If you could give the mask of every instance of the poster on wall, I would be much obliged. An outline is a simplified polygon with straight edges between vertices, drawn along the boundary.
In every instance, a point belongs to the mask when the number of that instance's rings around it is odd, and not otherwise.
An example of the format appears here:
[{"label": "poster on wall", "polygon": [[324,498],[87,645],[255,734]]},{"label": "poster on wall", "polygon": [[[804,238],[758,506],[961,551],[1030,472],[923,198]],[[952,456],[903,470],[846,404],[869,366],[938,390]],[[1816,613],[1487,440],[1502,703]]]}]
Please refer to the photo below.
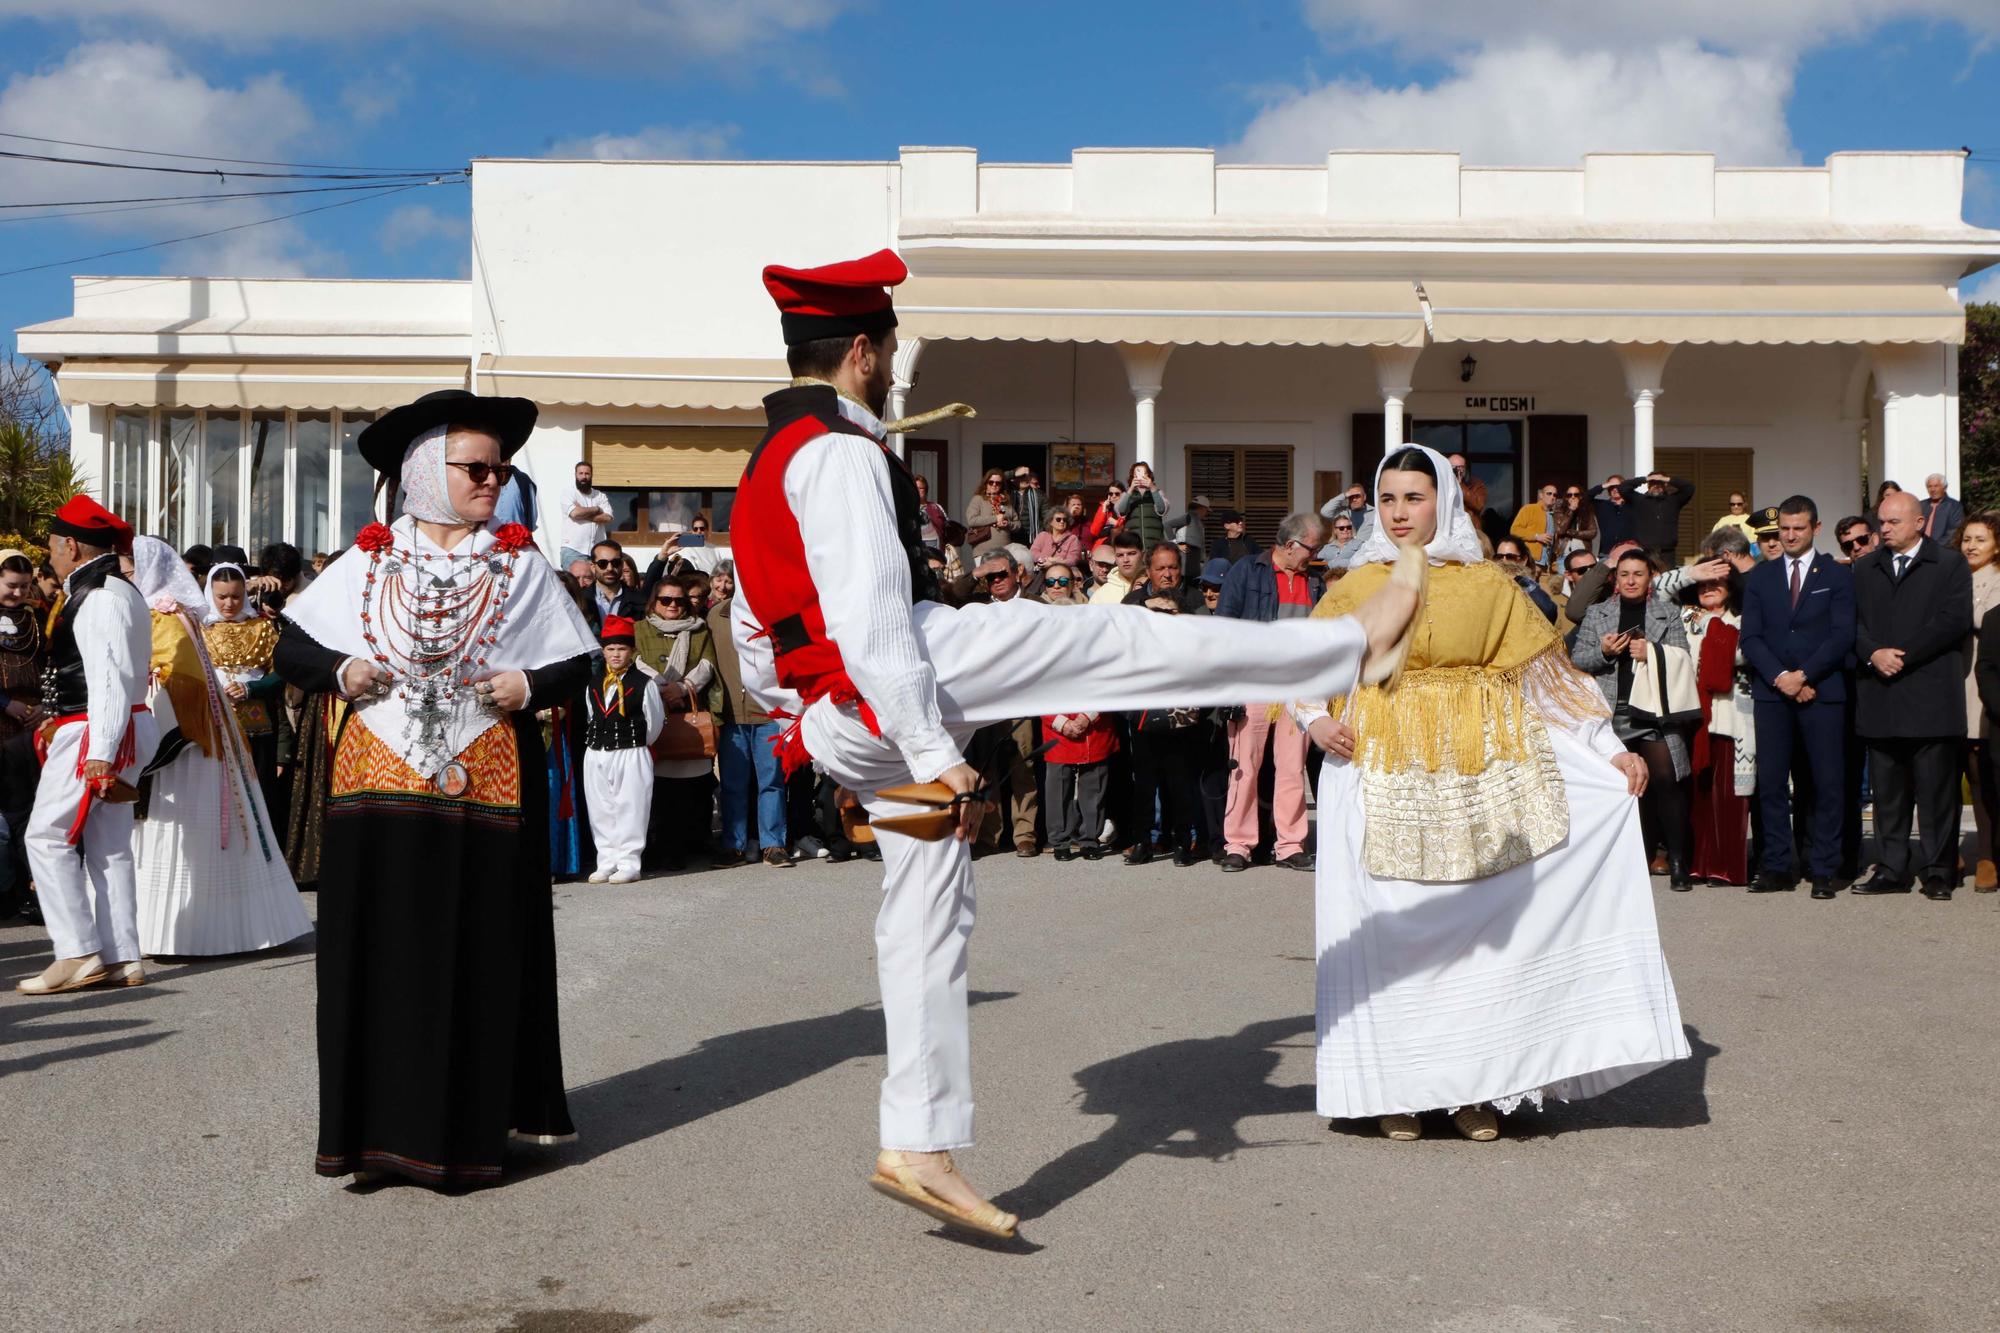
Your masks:
[{"label": "poster on wall", "polygon": [[1114,446],[1110,444],[1057,443],[1051,446],[1050,485],[1056,487],[1105,488],[1115,479]]}]

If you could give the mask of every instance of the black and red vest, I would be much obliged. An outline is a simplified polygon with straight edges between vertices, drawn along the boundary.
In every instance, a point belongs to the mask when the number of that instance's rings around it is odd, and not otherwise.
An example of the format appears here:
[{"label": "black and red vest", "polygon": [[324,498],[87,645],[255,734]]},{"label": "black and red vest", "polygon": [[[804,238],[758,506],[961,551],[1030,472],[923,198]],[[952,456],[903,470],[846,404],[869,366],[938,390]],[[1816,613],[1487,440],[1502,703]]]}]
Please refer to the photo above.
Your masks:
[{"label": "black and red vest", "polygon": [[[859,701],[872,730],[874,717],[847,672],[838,646],[828,637],[818,594],[806,562],[802,535],[784,490],[784,472],[801,447],[828,433],[853,434],[876,444],[889,477],[898,537],[908,557],[909,595],[913,604],[937,598],[937,582],[921,539],[922,512],[913,477],[905,463],[872,435],[840,414],[836,391],[828,384],[783,389],[764,398],[768,429],[751,456],[736,493],[730,524],[736,578],[772,645],[777,682],[810,704],[826,696],[838,702]],[[781,740],[779,751],[789,770],[805,760],[795,724]]]}]

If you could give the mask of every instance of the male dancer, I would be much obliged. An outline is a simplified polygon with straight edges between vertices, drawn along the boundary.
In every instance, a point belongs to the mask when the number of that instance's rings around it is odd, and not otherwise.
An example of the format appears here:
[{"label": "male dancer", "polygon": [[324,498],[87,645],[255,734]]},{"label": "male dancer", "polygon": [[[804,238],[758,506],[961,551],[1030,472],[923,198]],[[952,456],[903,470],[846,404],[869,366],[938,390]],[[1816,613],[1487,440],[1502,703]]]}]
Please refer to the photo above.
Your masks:
[{"label": "male dancer", "polygon": [[[900,257],[888,251],[811,271],[769,266],[763,278],[779,309],[794,385],[765,398],[768,432],[745,469],[731,519],[738,583],[732,618],[746,688],[768,712],[790,724],[779,745],[789,767],[810,757],[856,794],[874,819],[916,810],[879,794],[901,783],[939,781],[961,795],[981,786],[960,747],[981,724],[1019,716],[1225,704],[1240,697],[1327,698],[1353,689],[1365,655],[1388,654],[1414,613],[1416,593],[1396,586],[1347,619],[1254,623],[1156,615],[1137,607],[1054,608],[1020,599],[954,610],[933,601],[935,581],[921,542],[922,506],[909,470],[883,443],[896,320],[887,288],[908,276]],[[880,1101],[881,1148],[871,1185],[948,1223],[990,1235],[1011,1236],[1017,1219],[988,1203],[957,1173],[950,1152],[973,1142],[965,963],[974,905],[968,844],[982,811],[972,802],[960,807],[957,838],[923,842],[877,826],[886,882],[875,937],[889,1058]]]},{"label": "male dancer", "polygon": [[24,841],[56,959],[43,973],[16,985],[23,994],[48,995],[99,985],[142,985],[133,854],[134,809],[125,796],[158,745],[156,725],[144,702],[151,652],[151,618],[143,598],[120,571],[118,554],[131,548],[132,527],[85,495],[70,500],[50,521],[49,563],[65,584],[50,636],[42,705],[52,716],[37,737],[46,755]]}]

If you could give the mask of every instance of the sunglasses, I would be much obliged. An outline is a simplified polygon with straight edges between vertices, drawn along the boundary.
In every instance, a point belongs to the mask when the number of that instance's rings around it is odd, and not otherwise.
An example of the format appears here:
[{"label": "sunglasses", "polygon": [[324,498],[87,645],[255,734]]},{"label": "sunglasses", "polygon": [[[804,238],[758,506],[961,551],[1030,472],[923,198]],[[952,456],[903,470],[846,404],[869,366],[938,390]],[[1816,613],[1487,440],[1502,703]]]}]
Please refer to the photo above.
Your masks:
[{"label": "sunglasses", "polygon": [[1867,544],[1868,538],[1865,536],[1841,540],[1838,545],[1843,552],[1850,552]]},{"label": "sunglasses", "polygon": [[1115,567],[1111,564],[1093,562],[1092,567],[1100,573],[1109,572]]},{"label": "sunglasses", "polygon": [[622,561],[615,558],[613,559],[598,559],[591,562],[596,568],[603,569],[607,569],[618,568],[622,566]]},{"label": "sunglasses", "polygon": [[505,485],[510,481],[515,471],[514,466],[506,463],[489,464],[482,461],[462,462],[454,462],[447,460],[447,466],[463,469],[472,483],[476,486],[485,484],[489,477],[497,477],[500,484]]},{"label": "sunglasses", "polygon": [[1003,569],[988,572],[977,576],[981,581],[990,585],[1012,578],[1012,572]]},{"label": "sunglasses", "polygon": [[692,603],[690,597],[684,596],[660,595],[655,600],[655,605],[671,605],[690,606]]},{"label": "sunglasses", "polygon": [[1581,498],[1581,491],[1573,489],[1565,493],[1566,498]]},{"label": "sunglasses", "polygon": [[1072,580],[1069,578],[1049,578],[1044,580],[1045,586],[1060,588],[1066,588],[1072,585]]}]

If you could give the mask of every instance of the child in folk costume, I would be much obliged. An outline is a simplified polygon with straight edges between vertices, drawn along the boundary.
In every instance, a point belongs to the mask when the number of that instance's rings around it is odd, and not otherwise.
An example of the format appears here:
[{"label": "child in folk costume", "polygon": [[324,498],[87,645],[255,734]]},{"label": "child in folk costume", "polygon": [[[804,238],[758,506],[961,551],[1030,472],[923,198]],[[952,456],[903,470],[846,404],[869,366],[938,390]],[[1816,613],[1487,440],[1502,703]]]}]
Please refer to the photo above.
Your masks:
[{"label": "child in folk costume", "polygon": [[588,877],[591,883],[630,883],[639,879],[652,797],[654,764],[649,746],[661,734],[666,713],[649,670],[634,662],[634,622],[628,618],[606,615],[600,634],[604,670],[585,692],[586,740],[583,774],[591,828],[597,851],[597,869]]}]

